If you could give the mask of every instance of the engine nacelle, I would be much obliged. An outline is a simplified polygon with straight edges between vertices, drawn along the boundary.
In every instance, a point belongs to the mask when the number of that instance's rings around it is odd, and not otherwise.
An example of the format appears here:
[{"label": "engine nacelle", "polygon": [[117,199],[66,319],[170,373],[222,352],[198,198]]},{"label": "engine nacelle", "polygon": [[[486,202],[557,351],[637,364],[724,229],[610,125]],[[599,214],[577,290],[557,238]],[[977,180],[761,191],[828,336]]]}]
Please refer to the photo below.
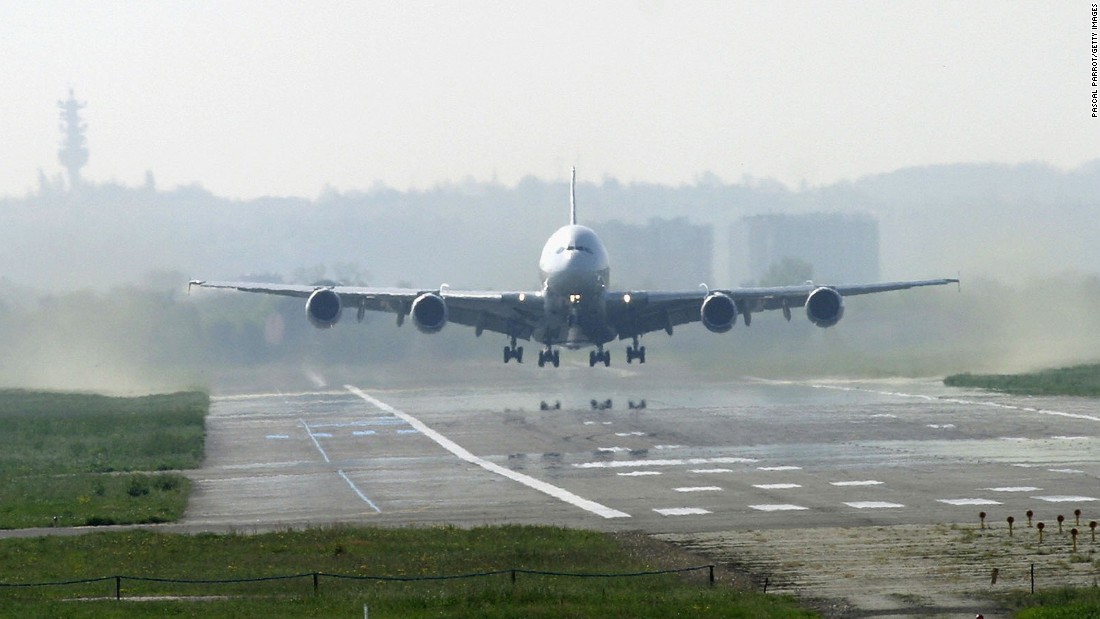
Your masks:
[{"label": "engine nacelle", "polygon": [[722,333],[729,331],[736,322],[737,314],[737,308],[735,302],[725,294],[716,292],[707,295],[703,300],[700,311],[702,324],[711,332]]},{"label": "engine nacelle", "polygon": [[309,297],[306,303],[306,314],[311,323],[318,328],[329,328],[336,324],[341,317],[342,305],[339,295],[329,288],[322,288],[314,291]]},{"label": "engine nacelle", "polygon": [[440,295],[433,293],[425,293],[415,298],[410,311],[416,328],[423,333],[437,333],[444,327],[448,320],[448,312],[446,302]]},{"label": "engine nacelle", "polygon": [[807,298],[805,305],[806,314],[811,323],[818,327],[825,328],[833,326],[843,317],[844,309],[842,296],[835,289],[824,287],[820,287],[811,292]]}]

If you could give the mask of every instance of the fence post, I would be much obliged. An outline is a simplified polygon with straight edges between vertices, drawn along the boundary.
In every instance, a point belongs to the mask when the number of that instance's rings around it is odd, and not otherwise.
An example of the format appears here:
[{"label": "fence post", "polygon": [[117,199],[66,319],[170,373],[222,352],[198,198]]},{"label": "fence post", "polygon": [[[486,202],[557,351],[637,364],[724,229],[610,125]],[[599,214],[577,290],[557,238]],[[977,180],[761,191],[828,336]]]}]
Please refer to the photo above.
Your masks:
[{"label": "fence post", "polygon": [[1031,593],[1033,596],[1035,592],[1035,564],[1031,562],[1030,569]]},{"label": "fence post", "polygon": [[319,586],[319,576],[318,572],[313,572],[312,575],[313,585],[313,589],[315,596],[318,592]]},{"label": "fence post", "polygon": [[120,601],[121,597],[121,581],[122,577],[116,574],[115,579],[115,585],[116,601]]},{"label": "fence post", "polygon": [[714,565],[710,565],[708,566],[709,572],[709,582],[710,586],[715,584]]},{"label": "fence post", "polygon": [[513,569],[510,572],[511,584],[514,586],[516,583],[516,571],[517,570]]}]

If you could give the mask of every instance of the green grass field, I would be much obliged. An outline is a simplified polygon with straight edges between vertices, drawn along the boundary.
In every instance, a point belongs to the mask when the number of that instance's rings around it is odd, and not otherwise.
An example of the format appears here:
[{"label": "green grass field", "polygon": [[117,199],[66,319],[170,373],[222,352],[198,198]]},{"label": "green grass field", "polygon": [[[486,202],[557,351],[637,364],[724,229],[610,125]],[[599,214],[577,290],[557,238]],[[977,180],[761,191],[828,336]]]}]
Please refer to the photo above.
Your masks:
[{"label": "green grass field", "polygon": [[163,522],[178,519],[185,509],[190,481],[177,471],[199,466],[204,452],[204,419],[210,403],[207,394],[192,392],[131,398],[121,398],[82,394],[13,391],[0,391],[0,517],[0,528],[10,528]]},{"label": "green grass field", "polygon": [[124,575],[193,580],[245,579],[304,574],[301,578],[229,584],[123,581],[123,603],[116,602],[114,580],[60,587],[0,588],[0,614],[31,617],[155,617],[169,616],[248,617],[361,616],[366,604],[372,617],[588,617],[657,618],[680,617],[815,618],[788,598],[735,590],[727,583],[709,584],[707,571],[619,578],[588,578],[519,574],[514,583],[509,573],[477,578],[391,582],[322,578],[315,593],[311,572],[360,576],[429,577],[515,569],[606,574],[649,571],[678,566],[659,565],[604,534],[543,526],[503,526],[467,529],[449,527],[424,529],[329,528],[247,535],[233,534],[171,535],[142,531],[99,533],[72,538],[44,538],[0,540],[0,583],[29,583]]},{"label": "green grass field", "polygon": [[981,388],[1009,393],[1032,395],[1062,395],[1095,397],[1100,396],[1100,364],[1089,364],[1057,369],[1053,369],[1030,373],[1010,375],[988,375],[960,374],[949,376],[943,382],[949,386]]}]

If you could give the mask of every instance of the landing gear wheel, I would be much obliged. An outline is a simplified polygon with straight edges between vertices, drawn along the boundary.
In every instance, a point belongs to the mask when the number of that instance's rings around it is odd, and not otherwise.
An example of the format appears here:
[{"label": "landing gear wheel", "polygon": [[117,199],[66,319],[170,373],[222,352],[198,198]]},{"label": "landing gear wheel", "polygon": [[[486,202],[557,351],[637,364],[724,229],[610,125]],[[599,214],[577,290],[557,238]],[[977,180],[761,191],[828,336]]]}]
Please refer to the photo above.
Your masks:
[{"label": "landing gear wheel", "polygon": [[594,367],[598,363],[603,363],[606,368],[610,365],[610,351],[600,350],[598,351],[590,351],[590,355],[589,359],[590,367]]},{"label": "landing gear wheel", "polygon": [[504,347],[503,352],[503,360],[506,365],[511,359],[515,359],[517,363],[522,363],[523,355],[523,346],[517,347],[516,344],[516,338],[513,337],[509,346]]}]

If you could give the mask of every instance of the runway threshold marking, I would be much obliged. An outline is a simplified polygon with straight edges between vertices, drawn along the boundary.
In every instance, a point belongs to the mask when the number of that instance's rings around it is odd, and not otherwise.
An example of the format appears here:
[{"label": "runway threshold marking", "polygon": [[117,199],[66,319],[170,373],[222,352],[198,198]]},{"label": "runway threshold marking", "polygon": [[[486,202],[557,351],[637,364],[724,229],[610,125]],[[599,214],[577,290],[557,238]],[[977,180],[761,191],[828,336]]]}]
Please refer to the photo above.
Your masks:
[{"label": "runway threshold marking", "polygon": [[[354,493],[377,513],[381,513],[380,509],[348,476],[343,469],[338,469],[337,474],[347,483]],[[303,419],[299,419],[299,423],[305,430],[326,464],[330,464],[331,461],[327,453],[316,438],[320,436],[325,437],[331,437],[331,434],[321,433],[314,433],[312,429]]]},{"label": "runway threshold marking", "polygon": [[417,418],[374,397],[351,385],[344,385],[347,390],[367,402],[404,420],[410,425],[451,453],[462,460],[522,484],[528,487],[605,518],[629,518],[630,514],[610,508],[543,481],[498,465],[476,456],[450,439],[432,429]]}]

